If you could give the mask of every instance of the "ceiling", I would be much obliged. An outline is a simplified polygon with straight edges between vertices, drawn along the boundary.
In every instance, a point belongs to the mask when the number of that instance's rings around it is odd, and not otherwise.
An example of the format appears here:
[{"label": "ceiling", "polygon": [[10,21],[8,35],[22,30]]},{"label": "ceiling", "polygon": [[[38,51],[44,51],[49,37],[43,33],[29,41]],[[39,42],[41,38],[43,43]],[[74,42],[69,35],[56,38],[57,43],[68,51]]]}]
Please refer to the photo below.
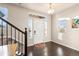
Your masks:
[{"label": "ceiling", "polygon": [[[46,13],[48,13],[49,7],[49,3],[16,3],[18,4],[14,4],[25,8],[26,8],[30,9],[41,12]],[[54,8],[54,13],[57,13],[62,11],[73,6],[77,4],[78,3],[52,3],[52,8]]]}]

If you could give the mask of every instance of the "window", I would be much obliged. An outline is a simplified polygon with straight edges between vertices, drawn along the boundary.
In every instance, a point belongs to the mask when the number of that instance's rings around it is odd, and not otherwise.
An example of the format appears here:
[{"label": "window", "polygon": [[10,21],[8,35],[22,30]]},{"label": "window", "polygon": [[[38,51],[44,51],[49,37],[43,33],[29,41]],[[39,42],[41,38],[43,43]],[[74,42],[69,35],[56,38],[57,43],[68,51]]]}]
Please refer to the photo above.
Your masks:
[{"label": "window", "polygon": [[61,40],[63,39],[63,35],[66,31],[67,25],[67,20],[69,20],[69,18],[60,18],[58,21],[58,39]]},{"label": "window", "polygon": [[[0,7],[0,17],[1,17],[6,20],[7,20],[8,16],[8,10],[9,9],[5,8]],[[6,26],[6,23],[4,21],[3,24],[3,32],[5,32],[6,27],[5,29]],[[1,30],[2,24],[2,20],[0,20],[0,36],[1,34]],[[4,35],[5,33],[2,34]]]}]

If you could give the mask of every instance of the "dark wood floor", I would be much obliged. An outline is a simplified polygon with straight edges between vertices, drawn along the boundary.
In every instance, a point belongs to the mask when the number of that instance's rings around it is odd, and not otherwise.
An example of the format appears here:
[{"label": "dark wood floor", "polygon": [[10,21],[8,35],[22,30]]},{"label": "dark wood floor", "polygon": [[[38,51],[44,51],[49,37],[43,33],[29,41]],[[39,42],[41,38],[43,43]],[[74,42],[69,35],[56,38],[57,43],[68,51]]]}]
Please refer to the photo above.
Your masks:
[{"label": "dark wood floor", "polygon": [[44,48],[40,48],[33,46],[28,47],[27,52],[28,50],[28,56],[79,56],[79,51],[73,50],[64,46],[57,44],[53,42],[47,42],[46,44],[45,42],[45,47]]}]

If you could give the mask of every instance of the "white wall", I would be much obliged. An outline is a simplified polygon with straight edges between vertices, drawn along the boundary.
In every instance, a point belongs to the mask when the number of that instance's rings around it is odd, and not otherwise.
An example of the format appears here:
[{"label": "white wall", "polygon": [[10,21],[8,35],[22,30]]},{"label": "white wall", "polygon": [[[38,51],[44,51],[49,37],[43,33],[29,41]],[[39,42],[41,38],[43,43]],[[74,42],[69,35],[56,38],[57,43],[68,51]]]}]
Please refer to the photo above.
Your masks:
[{"label": "white wall", "polygon": [[72,18],[76,16],[79,16],[79,4],[76,5],[61,12],[57,14],[54,14],[52,17],[52,41],[65,46],[79,51],[79,29],[75,30],[71,28],[71,19],[68,20],[66,32],[63,34],[63,40],[58,40],[58,33],[57,29],[58,31],[57,27],[57,23],[59,18]]},{"label": "white wall", "polygon": [[[50,41],[51,39],[51,23],[50,16],[46,14],[32,10],[27,9],[17,6],[16,6],[12,4],[0,4],[0,7],[3,7],[8,8],[8,13],[9,11],[8,17],[8,21],[15,25],[17,27],[24,31],[25,27],[27,27],[28,13],[33,13],[46,16],[48,19],[48,36],[46,40],[46,41]],[[28,45],[32,45],[33,41],[32,43],[32,38],[30,41],[28,38]]]}]

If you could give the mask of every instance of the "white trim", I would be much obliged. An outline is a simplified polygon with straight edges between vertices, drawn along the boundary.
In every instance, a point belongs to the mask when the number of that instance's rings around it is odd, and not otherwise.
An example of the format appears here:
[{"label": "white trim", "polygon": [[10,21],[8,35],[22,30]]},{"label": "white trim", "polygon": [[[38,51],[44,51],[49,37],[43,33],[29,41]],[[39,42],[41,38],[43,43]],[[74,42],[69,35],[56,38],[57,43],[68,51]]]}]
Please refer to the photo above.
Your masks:
[{"label": "white trim", "polygon": [[[29,45],[28,43],[27,47],[35,45],[36,44],[31,44]],[[50,42],[50,40],[48,41],[40,42],[43,43]]]},{"label": "white trim", "polygon": [[79,51],[79,49],[75,48],[65,44],[59,43],[61,42],[51,41],[58,44],[69,48],[74,50]]}]

